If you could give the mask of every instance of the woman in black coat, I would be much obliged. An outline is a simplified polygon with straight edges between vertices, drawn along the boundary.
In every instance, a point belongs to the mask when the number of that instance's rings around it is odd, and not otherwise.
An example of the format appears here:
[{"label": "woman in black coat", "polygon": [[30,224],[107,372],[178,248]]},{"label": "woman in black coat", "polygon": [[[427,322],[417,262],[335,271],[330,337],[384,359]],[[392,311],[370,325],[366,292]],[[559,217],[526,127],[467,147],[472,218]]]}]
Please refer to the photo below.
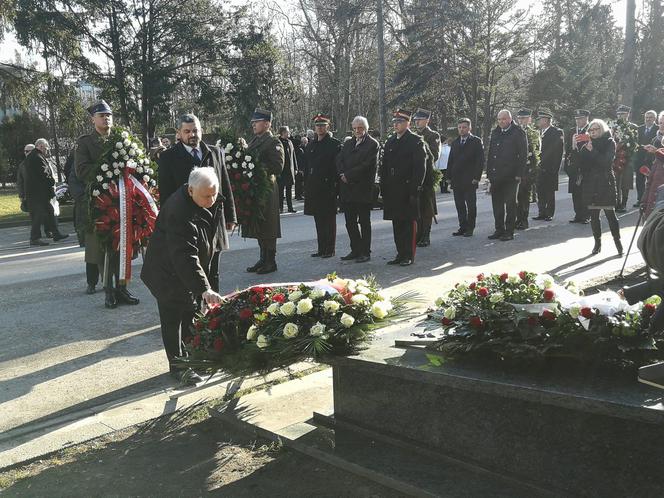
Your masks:
[{"label": "woman in black coat", "polygon": [[577,147],[580,152],[582,168],[581,172],[582,176],[581,190],[584,204],[588,207],[591,217],[591,227],[595,242],[592,254],[598,254],[601,249],[601,237],[602,231],[599,211],[604,210],[619,255],[623,255],[623,249],[620,238],[620,229],[618,219],[615,213],[616,195],[616,181],[612,166],[615,155],[616,145],[607,123],[602,120],[596,119],[590,123],[588,129],[590,140],[584,143],[577,140]]}]

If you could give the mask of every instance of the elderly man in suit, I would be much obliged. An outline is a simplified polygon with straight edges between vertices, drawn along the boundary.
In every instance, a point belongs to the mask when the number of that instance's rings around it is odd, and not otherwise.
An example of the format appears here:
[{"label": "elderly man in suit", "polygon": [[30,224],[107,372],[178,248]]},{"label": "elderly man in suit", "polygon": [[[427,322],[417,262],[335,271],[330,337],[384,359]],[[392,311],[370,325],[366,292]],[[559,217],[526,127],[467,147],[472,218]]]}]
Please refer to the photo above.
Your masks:
[{"label": "elderly man in suit", "polygon": [[638,127],[638,142],[640,146],[637,152],[635,167],[637,196],[637,200],[633,207],[639,207],[645,190],[646,180],[646,175],[640,172],[641,166],[650,166],[651,159],[643,147],[646,145],[651,145],[653,140],[657,134],[658,130],[657,119],[657,112],[650,110],[644,114],[644,124]]}]

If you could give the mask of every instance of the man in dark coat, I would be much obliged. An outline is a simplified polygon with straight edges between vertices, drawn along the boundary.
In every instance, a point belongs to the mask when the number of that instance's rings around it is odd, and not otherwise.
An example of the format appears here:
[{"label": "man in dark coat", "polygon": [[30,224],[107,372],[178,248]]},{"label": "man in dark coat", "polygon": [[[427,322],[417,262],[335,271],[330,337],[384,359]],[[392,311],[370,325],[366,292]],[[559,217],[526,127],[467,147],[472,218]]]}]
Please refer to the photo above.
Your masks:
[{"label": "man in dark coat", "polygon": [[303,135],[295,144],[295,157],[297,165],[297,170],[295,174],[295,200],[303,200],[304,186],[304,181],[306,166],[305,150],[308,143],[307,137]]},{"label": "man in dark coat", "polygon": [[455,204],[458,215],[459,225],[459,230],[453,233],[453,236],[459,236],[472,237],[475,228],[477,211],[476,204],[476,193],[484,167],[484,148],[480,138],[472,134],[472,124],[470,118],[462,118],[457,121],[459,135],[452,143],[448,161],[447,172],[453,191]]},{"label": "man in dark coat", "polygon": [[282,126],[279,130],[279,138],[284,150],[284,166],[281,174],[278,179],[280,202],[280,212],[283,212],[284,199],[286,200],[288,212],[293,213],[298,212],[293,208],[292,201],[292,190],[298,168],[295,152],[295,148],[290,137],[290,130],[288,126]]},{"label": "man in dark coat", "polygon": [[387,264],[394,265],[408,266],[412,264],[415,258],[417,222],[419,215],[419,201],[426,172],[426,166],[427,154],[423,139],[409,130],[411,115],[409,111],[399,109],[393,113],[393,124],[395,133],[386,141],[380,168],[380,184],[383,197],[384,210],[383,219],[392,221],[394,239],[397,251],[396,257]]},{"label": "man in dark coat", "polygon": [[336,158],[341,148],[341,142],[333,137],[329,131],[331,121],[329,117],[323,114],[319,114],[314,117],[315,138],[308,143],[305,153],[308,171],[305,180],[305,191],[304,214],[314,216],[317,236],[317,251],[310,256],[314,257],[330,258],[335,254],[337,198],[338,182],[336,163]]},{"label": "man in dark coat", "polygon": [[35,143],[35,147],[28,155],[25,160],[24,194],[31,216],[31,222],[30,245],[39,246],[44,246],[49,244],[41,239],[41,224],[45,226],[45,231],[53,234],[53,240],[57,242],[68,237],[70,235],[60,233],[57,224],[51,199],[55,197],[54,187],[55,183],[50,165],[47,160],[49,152],[49,145],[46,139],[40,138]]},{"label": "man in dark coat", "polygon": [[527,141],[525,133],[517,124],[513,122],[511,113],[507,110],[501,110],[497,116],[498,126],[492,131],[487,164],[487,176],[491,184],[490,188],[495,224],[495,231],[488,239],[513,240],[516,217],[516,200],[518,185],[521,179],[526,174],[527,162]]},{"label": "man in dark coat", "polygon": [[417,247],[426,247],[430,245],[430,234],[433,218],[437,215],[436,192],[434,169],[435,164],[440,156],[441,145],[441,141],[439,133],[433,130],[428,126],[431,115],[430,111],[418,108],[413,117],[414,123],[418,134],[423,138],[424,142],[427,146],[427,157],[425,179],[422,187],[422,191],[420,203],[420,217],[418,220],[418,232],[416,236]]},{"label": "man in dark coat", "polygon": [[206,144],[201,139],[203,132],[198,118],[192,114],[186,114],[179,117],[177,123],[177,130],[180,141],[174,146],[161,152],[158,161],[159,167],[158,184],[160,196],[160,202],[163,206],[170,196],[188,181],[189,174],[196,167],[210,167],[214,169],[219,181],[221,195],[227,200],[224,204],[224,209],[219,220],[217,240],[219,244],[213,257],[210,272],[210,280],[212,287],[215,291],[219,291],[219,258],[221,251],[229,249],[229,241],[226,227],[228,223],[234,227],[237,220],[228,174],[223,154],[218,147]]},{"label": "man in dark coat", "polygon": [[527,170],[518,187],[517,200],[517,215],[515,227],[518,230],[523,230],[529,228],[529,213],[531,200],[535,188],[536,190],[537,177],[539,170],[539,160],[541,145],[540,132],[531,124],[532,118],[532,110],[524,108],[517,111],[517,120],[520,126],[525,132],[528,145],[528,151]]},{"label": "man in dark coat", "polygon": [[339,176],[339,195],[344,211],[346,226],[350,240],[350,253],[340,259],[344,260],[354,260],[360,263],[370,261],[371,245],[371,211],[373,188],[375,180],[378,154],[378,142],[368,134],[368,120],[362,116],[356,116],[352,123],[354,137],[346,141],[337,157],[337,172]]},{"label": "man in dark coat", "polygon": [[538,178],[538,216],[532,219],[539,220],[551,221],[555,212],[555,193],[558,189],[559,178],[558,177],[564,151],[564,135],[562,129],[552,126],[551,122],[554,116],[549,112],[544,110],[539,112],[538,117],[538,125],[540,129],[542,145],[540,159],[540,168]]},{"label": "man in dark coat", "polygon": [[[632,161],[635,158],[628,154],[626,163],[622,169],[616,169],[615,173],[616,179],[616,191],[617,195],[616,206],[616,213],[625,213],[629,194],[629,191],[633,189],[634,181],[634,171]],[[629,121],[631,111],[631,107],[624,105],[619,105],[616,111],[617,120],[616,125],[624,123],[630,128],[634,130],[638,129],[637,125]],[[625,137],[619,137],[614,133],[614,137],[617,146],[616,157],[621,149],[626,150],[633,150],[632,146],[637,144],[630,144]]]},{"label": "man in dark coat", "polygon": [[576,126],[570,130],[567,141],[565,143],[565,165],[564,167],[569,179],[568,186],[568,192],[572,194],[572,198],[575,215],[569,223],[581,223],[585,224],[589,223],[590,218],[590,214],[587,207],[583,201],[582,190],[581,186],[582,182],[582,174],[583,168],[581,164],[581,157],[579,153],[581,142],[587,142],[588,140],[577,141],[577,137],[583,137],[587,134],[590,112],[584,109],[576,109],[575,115]]},{"label": "man in dark coat", "polygon": [[35,147],[34,144],[26,144],[24,147],[24,159],[19,164],[17,168],[16,175],[16,187],[21,204],[21,211],[28,211],[27,207],[27,203],[25,199],[25,168],[27,156],[33,151]]},{"label": "man in dark coat", "polygon": [[635,171],[636,177],[637,200],[633,207],[639,207],[645,190],[646,180],[646,176],[640,172],[640,168],[644,165],[650,167],[652,160],[652,156],[648,154],[643,148],[644,145],[650,145],[657,134],[658,128],[656,123],[657,117],[657,113],[653,110],[648,110],[644,116],[644,124],[638,127],[638,142],[640,146],[636,153]]},{"label": "man in dark coat", "polygon": [[277,270],[276,259],[276,240],[281,237],[279,205],[279,188],[276,179],[281,175],[284,165],[284,149],[279,139],[272,134],[271,129],[272,112],[256,108],[252,116],[251,122],[254,135],[249,142],[247,151],[252,157],[266,172],[272,186],[269,198],[261,210],[260,216],[261,220],[254,225],[241,227],[243,237],[257,239],[260,250],[259,260],[253,265],[247,268],[246,271],[261,274],[271,273]]},{"label": "man in dark coat", "polygon": [[[157,300],[163,341],[172,376],[184,382],[193,383],[203,380],[191,371],[185,372],[177,370],[172,363],[174,359],[182,356],[181,346],[183,338],[189,337],[189,328],[202,300],[209,304],[220,303],[221,297],[212,287],[210,270],[220,242],[218,226],[222,221],[226,205],[234,201],[219,194],[219,179],[214,168],[193,168],[187,182],[171,194],[159,213],[154,232],[150,239],[140,277]],[[228,223],[226,229],[232,229],[232,223]]]}]

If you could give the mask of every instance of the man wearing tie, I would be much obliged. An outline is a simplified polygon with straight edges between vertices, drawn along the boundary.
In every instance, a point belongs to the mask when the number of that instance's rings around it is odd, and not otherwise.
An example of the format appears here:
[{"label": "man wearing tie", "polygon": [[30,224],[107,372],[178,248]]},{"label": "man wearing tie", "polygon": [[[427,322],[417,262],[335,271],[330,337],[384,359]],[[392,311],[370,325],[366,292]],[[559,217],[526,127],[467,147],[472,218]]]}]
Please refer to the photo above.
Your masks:
[{"label": "man wearing tie", "polygon": [[558,189],[558,177],[564,149],[564,144],[563,131],[551,124],[553,116],[549,111],[540,111],[538,115],[538,125],[541,131],[541,145],[540,168],[538,179],[538,201],[539,215],[532,219],[539,220],[551,221],[554,215],[555,209],[555,193]]},{"label": "man wearing tie", "polygon": [[642,165],[649,166],[652,157],[643,149],[643,145],[650,145],[657,134],[658,128],[656,124],[657,114],[654,110],[648,110],[644,116],[644,124],[638,127],[638,139],[639,147],[637,151],[636,166],[636,178],[637,200],[633,207],[639,207],[645,190],[646,176],[639,171]]},{"label": "man wearing tie", "polygon": [[202,130],[199,119],[194,114],[186,114],[179,117],[177,121],[177,132],[179,139],[176,145],[162,152],[159,158],[158,183],[160,206],[165,205],[167,199],[183,185],[187,183],[191,171],[196,167],[213,167],[219,180],[219,196],[224,206],[223,212],[220,216],[216,239],[218,243],[212,259],[210,271],[210,284],[216,293],[219,289],[219,257],[221,250],[229,248],[228,231],[233,229],[237,221],[231,188],[227,170],[224,161],[224,156],[217,147],[202,142]]}]

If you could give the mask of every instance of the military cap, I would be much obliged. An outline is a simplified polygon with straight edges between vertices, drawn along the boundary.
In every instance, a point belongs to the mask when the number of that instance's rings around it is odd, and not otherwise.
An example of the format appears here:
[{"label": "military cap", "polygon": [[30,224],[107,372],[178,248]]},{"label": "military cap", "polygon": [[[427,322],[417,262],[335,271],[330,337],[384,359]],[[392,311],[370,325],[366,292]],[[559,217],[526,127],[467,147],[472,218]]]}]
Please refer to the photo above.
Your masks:
[{"label": "military cap", "polygon": [[324,114],[320,113],[313,117],[314,125],[323,125],[327,124],[328,126],[331,122],[331,118],[328,116]]},{"label": "military cap", "polygon": [[550,111],[546,110],[540,110],[537,117],[540,118],[546,118],[551,119],[553,118],[553,114]]},{"label": "military cap", "polygon": [[87,108],[87,110],[91,116],[93,116],[98,113],[108,114],[112,114],[112,111],[108,103],[102,99],[94,104]]},{"label": "military cap", "polygon": [[412,119],[416,120],[421,119],[430,119],[431,115],[431,111],[419,108],[418,108],[412,118]]},{"label": "military cap", "polygon": [[623,105],[619,105],[616,111],[616,113],[629,113],[631,112],[631,108],[629,106]]},{"label": "military cap", "polygon": [[521,108],[517,113],[517,117],[528,117],[532,116],[532,110],[527,108]]},{"label": "military cap", "polygon": [[392,121],[394,122],[399,121],[410,121],[411,119],[411,112],[406,110],[401,109],[397,109],[393,114],[393,117]]},{"label": "military cap", "polygon": [[576,109],[575,112],[575,118],[579,118],[588,117],[590,116],[590,111],[583,109]]},{"label": "military cap", "polygon": [[264,121],[271,121],[272,119],[272,112],[263,109],[257,108],[254,111],[253,116],[252,114],[251,122]]}]

